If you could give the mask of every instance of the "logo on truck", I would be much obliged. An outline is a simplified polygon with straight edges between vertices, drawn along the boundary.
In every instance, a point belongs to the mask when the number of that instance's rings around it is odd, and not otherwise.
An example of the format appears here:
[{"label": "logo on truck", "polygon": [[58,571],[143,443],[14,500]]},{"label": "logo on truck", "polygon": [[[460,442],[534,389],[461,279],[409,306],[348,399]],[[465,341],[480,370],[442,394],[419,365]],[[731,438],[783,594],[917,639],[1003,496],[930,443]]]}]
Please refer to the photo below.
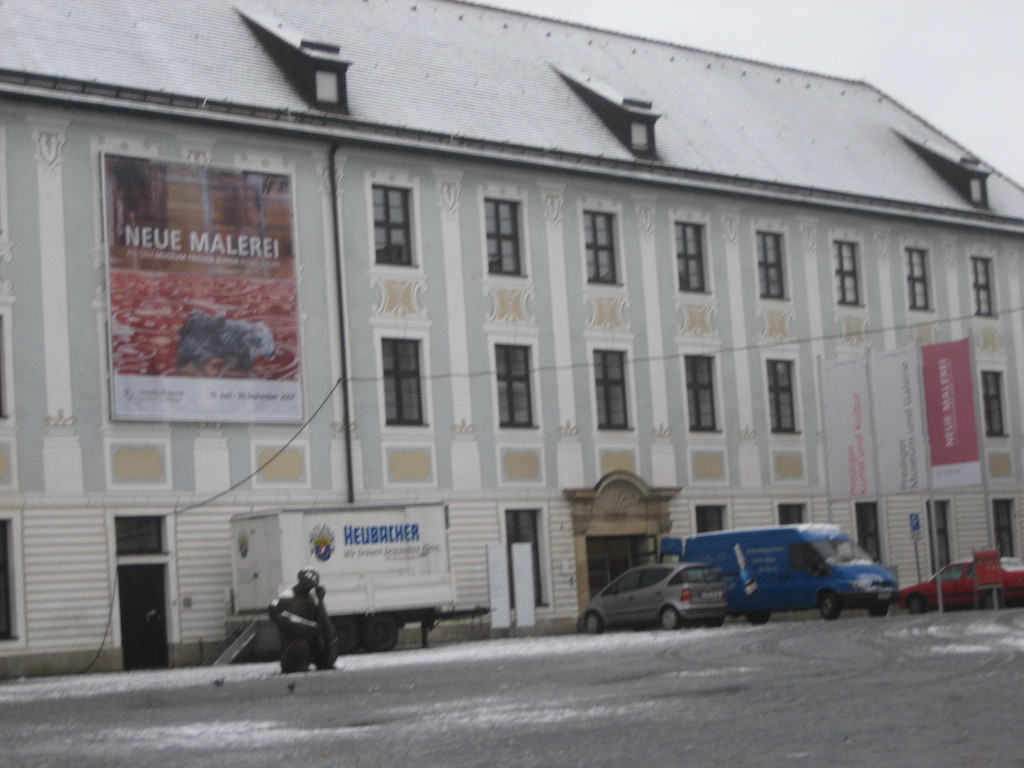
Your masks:
[{"label": "logo on truck", "polygon": [[334,533],[327,524],[323,524],[314,528],[310,535],[310,543],[311,553],[320,561],[328,561],[331,557],[335,548],[334,544],[335,540]]}]

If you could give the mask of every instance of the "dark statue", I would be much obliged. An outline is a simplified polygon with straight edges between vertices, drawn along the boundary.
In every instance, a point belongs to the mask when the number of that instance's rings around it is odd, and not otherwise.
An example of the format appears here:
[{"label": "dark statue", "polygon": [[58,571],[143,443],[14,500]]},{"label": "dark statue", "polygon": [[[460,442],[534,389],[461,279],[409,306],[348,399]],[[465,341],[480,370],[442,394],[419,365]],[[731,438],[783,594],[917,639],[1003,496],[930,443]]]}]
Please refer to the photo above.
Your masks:
[{"label": "dark statue", "polygon": [[314,568],[306,567],[299,571],[297,584],[283,591],[268,607],[270,617],[278,627],[281,647],[280,659],[282,673],[307,672],[312,663],[318,669],[333,669],[338,655],[338,645],[334,627],[326,611],[323,601],[325,590],[319,583],[319,574]]}]

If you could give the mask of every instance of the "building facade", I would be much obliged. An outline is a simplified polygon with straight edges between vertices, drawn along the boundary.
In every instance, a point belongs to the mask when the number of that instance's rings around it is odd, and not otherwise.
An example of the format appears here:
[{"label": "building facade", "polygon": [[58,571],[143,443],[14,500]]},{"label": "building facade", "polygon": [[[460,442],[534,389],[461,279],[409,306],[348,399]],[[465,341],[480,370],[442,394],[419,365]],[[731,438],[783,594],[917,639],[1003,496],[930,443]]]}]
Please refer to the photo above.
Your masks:
[{"label": "building facade", "polygon": [[[836,522],[910,584],[941,562],[989,546],[1020,555],[1023,324],[1024,190],[870,86],[448,0],[409,5],[341,0],[335,8],[254,8],[196,1],[125,10],[117,3],[35,5],[8,0],[0,15],[0,675],[197,664],[223,638],[231,604],[230,515],[254,509],[441,499],[449,505],[451,558],[461,606],[488,603],[486,544],[532,543],[538,631],[571,631],[589,595],[627,567],[654,556],[661,536],[792,522]],[[972,342],[982,428],[983,484],[944,491],[829,500],[820,362],[968,337]],[[183,331],[192,316],[247,334],[245,353],[210,351]],[[917,540],[908,521],[931,501],[936,522]],[[458,61],[437,46],[441,37],[460,44]]]}]

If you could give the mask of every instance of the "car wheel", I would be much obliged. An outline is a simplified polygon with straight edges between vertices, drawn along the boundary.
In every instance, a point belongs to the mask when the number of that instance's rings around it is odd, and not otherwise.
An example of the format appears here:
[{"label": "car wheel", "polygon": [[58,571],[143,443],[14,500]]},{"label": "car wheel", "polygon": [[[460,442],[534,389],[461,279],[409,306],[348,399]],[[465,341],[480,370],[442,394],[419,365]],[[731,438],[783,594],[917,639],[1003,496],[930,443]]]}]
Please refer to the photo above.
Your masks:
[{"label": "car wheel", "polygon": [[841,604],[838,596],[835,592],[829,591],[825,591],[819,596],[818,606],[821,617],[827,620],[835,620],[840,616],[841,610]]},{"label": "car wheel", "polygon": [[661,611],[659,615],[661,627],[666,630],[678,630],[682,625],[682,620],[677,610],[670,606],[665,606]]},{"label": "car wheel", "polygon": [[349,617],[339,617],[333,619],[338,645],[338,652],[342,655],[352,653],[358,649],[362,642],[360,636],[359,627],[355,620]]},{"label": "car wheel", "polygon": [[770,618],[770,612],[766,611],[753,611],[746,614],[746,619],[750,624],[759,625],[767,623]]},{"label": "car wheel", "polygon": [[868,616],[889,616],[889,604],[887,603],[884,605],[868,605]]},{"label": "car wheel", "polygon": [[913,594],[908,597],[906,602],[908,611],[912,614],[922,614],[927,612],[927,604],[923,596],[918,594]]},{"label": "car wheel", "polygon": [[395,619],[386,613],[368,617],[364,624],[362,634],[366,649],[371,652],[381,652],[393,650],[397,642],[399,628]]},{"label": "car wheel", "polygon": [[600,615],[595,612],[588,612],[584,618],[584,625],[585,629],[588,634],[601,634],[604,630],[604,622]]}]

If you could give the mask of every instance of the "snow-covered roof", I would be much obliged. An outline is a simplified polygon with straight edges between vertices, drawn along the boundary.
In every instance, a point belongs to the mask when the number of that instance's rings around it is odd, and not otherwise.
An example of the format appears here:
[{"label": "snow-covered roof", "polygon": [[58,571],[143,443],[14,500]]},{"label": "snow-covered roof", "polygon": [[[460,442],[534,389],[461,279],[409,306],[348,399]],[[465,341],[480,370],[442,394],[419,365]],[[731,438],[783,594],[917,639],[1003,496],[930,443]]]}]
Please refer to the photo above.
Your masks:
[{"label": "snow-covered roof", "polygon": [[[952,160],[975,155],[867,83],[836,78],[454,0],[104,0],[4,0],[0,5],[0,94],[44,86],[16,75],[29,74],[240,105],[292,115],[318,114],[260,42],[243,13],[264,27],[277,24],[279,37],[298,46],[304,40],[335,45],[347,69],[347,128],[400,130],[466,143],[574,157],[582,166],[594,162],[652,167],[619,139],[562,75],[592,83],[594,91],[648,102],[656,120],[656,168],[818,190],[962,212],[978,210],[915,151],[907,139]],[[987,178],[988,213],[1024,220],[1024,190],[994,170]],[[340,125],[328,114],[327,126]]]}]

